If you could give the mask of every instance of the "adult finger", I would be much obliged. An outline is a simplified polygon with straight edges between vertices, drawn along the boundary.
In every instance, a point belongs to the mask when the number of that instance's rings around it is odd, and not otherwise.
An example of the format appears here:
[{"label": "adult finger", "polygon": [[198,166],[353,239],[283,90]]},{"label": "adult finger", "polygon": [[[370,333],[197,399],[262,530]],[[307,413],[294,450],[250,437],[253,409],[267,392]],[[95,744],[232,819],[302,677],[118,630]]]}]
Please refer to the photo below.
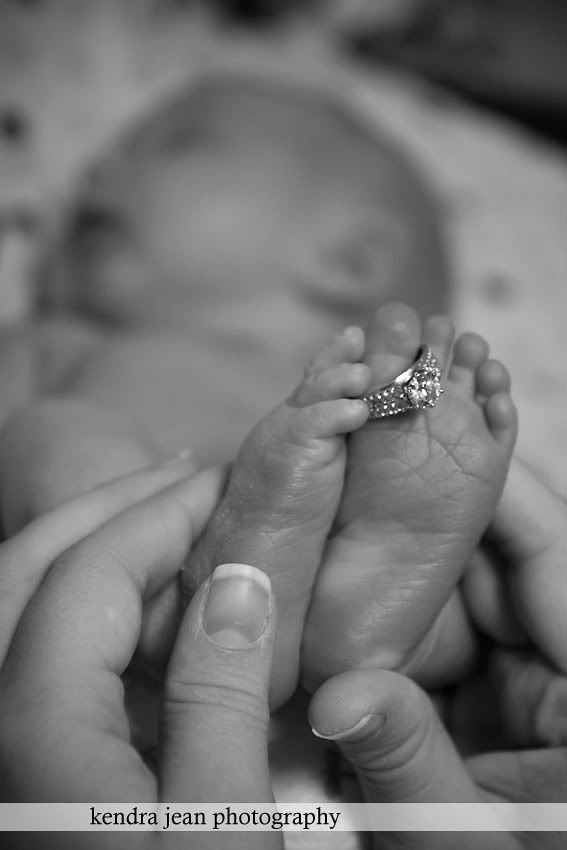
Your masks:
[{"label": "adult finger", "polygon": [[[567,674],[567,622],[564,614],[567,603],[567,571],[565,567],[565,550],[567,546],[566,502],[524,464],[514,457],[511,465],[507,481],[488,534],[489,541],[501,557],[493,563],[501,569],[499,579],[505,589],[503,593],[508,599],[519,623],[540,651],[563,672]],[[494,607],[493,623],[497,621],[503,605]]]},{"label": "adult finger", "polygon": [[[500,802],[528,803],[543,802],[550,804],[567,803],[567,779],[565,773],[567,750],[563,747],[489,753],[472,757],[467,760],[467,766],[478,785],[482,788],[485,798]],[[563,833],[545,833],[537,844],[529,845],[547,850],[559,850],[565,846],[565,838]]]},{"label": "adult finger", "polygon": [[493,647],[482,670],[462,683],[451,695],[450,712],[450,732],[461,753],[468,755],[496,750],[567,745],[567,677],[551,665],[538,653],[532,650],[522,650]]},{"label": "adult finger", "polygon": [[[428,697],[414,682],[398,674],[385,671],[366,670],[346,673],[327,681],[314,696],[309,709],[309,717],[315,734],[327,740],[335,741],[357,772],[366,802],[393,803],[480,802],[477,789]],[[420,850],[455,847],[487,849],[491,847],[484,834],[481,843],[477,837],[456,836],[451,833],[409,833],[380,834],[378,844],[385,849],[402,847]],[[498,841],[493,847],[503,850],[508,847],[503,836],[498,836]]]},{"label": "adult finger", "polygon": [[[273,802],[269,776],[267,748],[269,715],[268,698],[276,623],[275,604],[268,575],[253,567],[240,564],[226,564],[218,567],[196,593],[185,613],[166,676],[162,720],[161,799],[170,801],[215,802]],[[226,846],[216,837],[203,847],[274,850],[283,846],[279,837],[261,833],[244,834],[234,833],[227,836]]]},{"label": "adult finger", "polygon": [[[26,753],[5,753],[8,763],[14,764],[29,780],[22,799],[64,798],[71,788],[75,799],[100,799],[101,788],[114,799],[123,800],[130,793],[121,786],[119,766],[132,768],[120,678],[130,661],[139,637],[143,597],[152,594],[179,570],[194,535],[200,534],[218,498],[222,477],[212,469],[177,484],[126,511],[60,556],[47,574],[37,594],[31,600],[17,628],[1,674],[3,727],[14,731],[1,745],[9,750],[18,739]],[[37,710],[41,716],[40,733],[30,742],[30,712],[21,713],[21,704]],[[49,764],[49,770],[24,770],[39,764]],[[144,795],[136,799],[148,799],[147,776],[143,778]],[[90,771],[84,771],[84,763],[94,765]]]},{"label": "adult finger", "polygon": [[511,744],[524,747],[567,745],[567,677],[545,662],[541,656],[534,652],[495,650],[491,656],[489,673],[493,689],[493,696],[499,705],[504,731]]},{"label": "adult finger", "polygon": [[38,588],[47,571],[55,559],[63,552],[126,509],[185,478],[193,472],[193,465],[189,455],[179,455],[162,464],[110,482],[39,517],[14,537],[2,544],[0,551],[0,666],[4,658],[17,623],[24,609]]},{"label": "adult finger", "polygon": [[527,646],[531,643],[528,635],[515,612],[507,581],[501,554],[484,542],[473,554],[462,580],[463,596],[472,619],[477,627],[494,641],[504,646],[517,647]]}]

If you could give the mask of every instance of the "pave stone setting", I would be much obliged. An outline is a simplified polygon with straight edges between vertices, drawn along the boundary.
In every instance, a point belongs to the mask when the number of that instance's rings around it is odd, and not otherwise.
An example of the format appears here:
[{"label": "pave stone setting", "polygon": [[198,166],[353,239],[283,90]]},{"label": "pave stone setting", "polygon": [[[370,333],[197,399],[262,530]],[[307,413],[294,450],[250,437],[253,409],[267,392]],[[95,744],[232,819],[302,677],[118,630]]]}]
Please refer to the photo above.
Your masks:
[{"label": "pave stone setting", "polygon": [[443,392],[441,385],[441,375],[436,359],[428,347],[422,345],[412,366],[387,385],[376,389],[362,398],[369,408],[370,420],[385,418],[412,410],[421,410],[434,407]]},{"label": "pave stone setting", "polygon": [[420,370],[415,373],[406,386],[406,395],[409,402],[414,409],[421,409],[434,407],[438,400],[442,391],[440,381],[440,374],[438,369],[434,368],[426,370]]}]

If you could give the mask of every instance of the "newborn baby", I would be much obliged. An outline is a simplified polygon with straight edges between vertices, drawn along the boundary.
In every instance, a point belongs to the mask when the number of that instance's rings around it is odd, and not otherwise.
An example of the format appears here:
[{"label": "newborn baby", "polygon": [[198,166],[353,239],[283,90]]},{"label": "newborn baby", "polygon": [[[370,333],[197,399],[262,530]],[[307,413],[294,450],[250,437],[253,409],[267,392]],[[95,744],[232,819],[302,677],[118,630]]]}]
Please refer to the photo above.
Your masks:
[{"label": "newborn baby", "polygon": [[[423,312],[443,309],[447,299],[447,272],[436,207],[408,159],[333,102],[289,88],[247,79],[208,78],[173,100],[123,139],[111,156],[90,174],[47,262],[37,295],[50,318],[3,339],[3,362],[11,364],[4,385],[13,389],[8,403],[32,396],[57,397],[59,402],[43,404],[15,428],[46,473],[30,483],[35,513],[140,463],[143,457],[190,446],[199,465],[232,459],[246,432],[284,395],[327,336],[349,323],[363,323],[377,305],[392,297],[405,299]],[[12,494],[8,527],[23,522]],[[97,439],[101,429],[107,434],[102,452]],[[19,467],[17,444],[8,450]]]},{"label": "newborn baby", "polygon": [[[0,453],[4,531],[8,533],[67,498],[189,445],[199,466],[233,458],[246,432],[287,392],[303,366],[331,333],[346,323],[364,323],[376,305],[393,295],[407,299],[422,310],[439,308],[445,300],[446,271],[435,206],[405,158],[332,103],[281,86],[213,77],[171,102],[119,145],[112,159],[92,173],[62,235],[60,249],[46,270],[40,303],[54,317],[17,341],[31,353],[35,382],[42,398],[24,408],[5,430]],[[316,504],[306,553],[303,533],[297,537],[296,569],[288,576],[252,545],[251,562],[265,557],[284,613],[274,703],[280,703],[295,686],[301,626],[323,547],[341,498],[344,449],[339,435],[363,424],[364,405],[359,401],[348,406],[354,417],[335,415],[309,425],[317,393],[305,386],[294,396],[293,409],[305,409],[305,422],[291,428],[299,448],[312,446],[314,458],[282,457],[281,482],[269,468],[260,501],[269,505],[268,491],[288,502],[286,477],[295,477],[295,464],[315,464],[305,483]],[[360,329],[340,356],[353,366],[357,381],[332,388],[338,394],[362,394],[375,356],[388,341],[370,329],[366,366],[355,362],[364,355]],[[354,514],[361,522],[370,506],[362,477],[355,488],[347,486],[338,519],[350,526]],[[205,538],[192,573],[207,571],[216,558],[230,559],[223,527]],[[342,664],[335,649],[326,661],[319,658],[316,640],[305,664],[320,676]],[[333,588],[335,570],[329,566],[313,621],[328,619],[325,587]],[[412,331],[411,341],[390,365],[413,359],[419,335]],[[353,469],[370,469],[366,449],[359,458],[353,441]],[[248,451],[244,475],[257,476],[254,447]],[[282,523],[282,541],[295,537],[293,517]],[[328,352],[316,359],[315,373],[334,365]],[[496,481],[489,491],[497,498],[502,472],[489,460]],[[244,558],[235,534],[232,558]],[[274,437],[287,427],[276,420]],[[243,480],[236,466],[233,480]]]},{"label": "newborn baby", "polygon": [[[185,581],[195,589],[216,564],[231,561],[259,564],[270,574],[280,611],[272,700],[279,705],[296,687],[302,636],[304,681],[313,686],[336,673],[363,666],[402,671],[429,684],[439,685],[464,674],[472,649],[471,630],[459,596],[453,592],[493,514],[503,488],[516,436],[516,412],[510,397],[508,371],[497,361],[488,359],[488,344],[475,334],[465,334],[456,341],[452,357],[453,325],[446,317],[430,317],[423,326],[415,310],[397,302],[380,308],[365,333],[359,327],[349,328],[318,354],[296,391],[256,427],[246,439],[233,466],[225,496],[189,558]],[[446,391],[434,409],[386,416],[369,422],[369,405],[360,396],[391,381],[411,365],[422,340],[443,375]],[[388,389],[386,407],[396,410],[397,398]],[[344,435],[351,433],[347,448]]]}]

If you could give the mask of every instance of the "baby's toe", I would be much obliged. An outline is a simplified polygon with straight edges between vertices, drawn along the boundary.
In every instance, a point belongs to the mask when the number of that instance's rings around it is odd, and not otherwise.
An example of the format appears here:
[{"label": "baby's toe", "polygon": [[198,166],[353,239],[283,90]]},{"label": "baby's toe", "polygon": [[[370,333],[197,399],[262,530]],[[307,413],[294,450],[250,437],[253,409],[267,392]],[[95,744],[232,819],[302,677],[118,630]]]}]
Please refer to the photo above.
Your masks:
[{"label": "baby's toe", "polygon": [[495,440],[503,445],[511,452],[515,441],[517,429],[517,413],[516,408],[510,396],[507,392],[497,392],[488,398],[485,405],[485,415],[487,424]]},{"label": "baby's toe", "polygon": [[393,380],[396,376],[408,368],[415,358],[421,342],[421,321],[416,311],[407,305],[394,302],[385,305],[378,310],[369,325],[366,336],[366,353],[364,359],[371,371],[371,385],[375,387]]},{"label": "baby's toe", "polygon": [[484,338],[474,333],[469,332],[461,335],[457,340],[454,347],[452,364],[449,373],[449,380],[458,385],[468,394],[475,395],[476,389],[477,371],[487,359],[489,348]]},{"label": "baby's toe", "polygon": [[306,370],[306,376],[312,373],[316,374],[324,370],[342,363],[357,362],[363,358],[365,343],[365,334],[361,327],[353,326],[345,329],[334,337],[332,341],[321,350],[314,358]]},{"label": "baby's toe", "polygon": [[369,389],[370,379],[370,372],[369,367],[361,363],[341,363],[340,365],[327,368],[319,372],[310,372],[306,374],[302,382],[289,399],[290,405],[298,407],[305,407],[320,402],[344,398],[355,398],[362,395]]},{"label": "baby's toe", "polygon": [[423,334],[423,341],[430,349],[438,362],[439,368],[443,373],[447,365],[450,351],[453,342],[455,331],[454,325],[451,319],[446,316],[430,316],[425,322]]},{"label": "baby's toe", "polygon": [[292,441],[297,445],[306,445],[315,440],[324,439],[348,433],[358,429],[365,423],[368,417],[368,406],[363,402],[356,399],[351,400],[342,398],[330,401],[316,403],[296,410],[290,421]]},{"label": "baby's toe", "polygon": [[506,393],[510,391],[511,383],[510,374],[504,365],[499,361],[492,359],[488,359],[480,367],[477,373],[477,392],[479,396],[487,398],[497,393],[501,392]]}]

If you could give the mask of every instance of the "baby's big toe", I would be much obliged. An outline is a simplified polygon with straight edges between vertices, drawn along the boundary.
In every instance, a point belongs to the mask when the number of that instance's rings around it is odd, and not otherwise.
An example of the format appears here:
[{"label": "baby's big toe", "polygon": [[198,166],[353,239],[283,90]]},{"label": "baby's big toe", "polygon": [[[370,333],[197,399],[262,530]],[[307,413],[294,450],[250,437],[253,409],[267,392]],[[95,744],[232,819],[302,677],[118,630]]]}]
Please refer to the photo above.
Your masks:
[{"label": "baby's big toe", "polygon": [[375,314],[368,327],[365,361],[370,368],[372,375],[372,386],[378,386],[392,380],[407,368],[414,360],[421,341],[421,320],[414,309],[402,303],[392,302],[381,307]]},{"label": "baby's big toe", "polygon": [[298,409],[288,421],[289,439],[295,446],[304,446],[313,441],[324,440],[349,433],[358,429],[365,423],[368,417],[368,408],[364,401],[357,399],[350,399],[340,398]]},{"label": "baby's big toe", "polygon": [[370,379],[369,368],[364,364],[359,362],[364,352],[365,337],[362,328],[352,326],[336,336],[313,360],[306,370],[301,382],[288,399],[288,404],[292,407],[305,407],[321,402],[339,399],[357,398],[368,389]]},{"label": "baby's big toe", "polygon": [[428,318],[424,324],[423,337],[423,342],[430,350],[436,359],[438,367],[442,373],[445,371],[454,337],[455,330],[453,322],[448,316],[442,315],[435,315]]},{"label": "baby's big toe", "polygon": [[344,363],[337,366],[330,367],[318,373],[307,373],[303,381],[290,397],[288,401],[291,406],[302,408],[321,402],[343,399],[356,398],[362,395],[368,388],[370,380],[370,373],[368,367],[361,363]]}]

